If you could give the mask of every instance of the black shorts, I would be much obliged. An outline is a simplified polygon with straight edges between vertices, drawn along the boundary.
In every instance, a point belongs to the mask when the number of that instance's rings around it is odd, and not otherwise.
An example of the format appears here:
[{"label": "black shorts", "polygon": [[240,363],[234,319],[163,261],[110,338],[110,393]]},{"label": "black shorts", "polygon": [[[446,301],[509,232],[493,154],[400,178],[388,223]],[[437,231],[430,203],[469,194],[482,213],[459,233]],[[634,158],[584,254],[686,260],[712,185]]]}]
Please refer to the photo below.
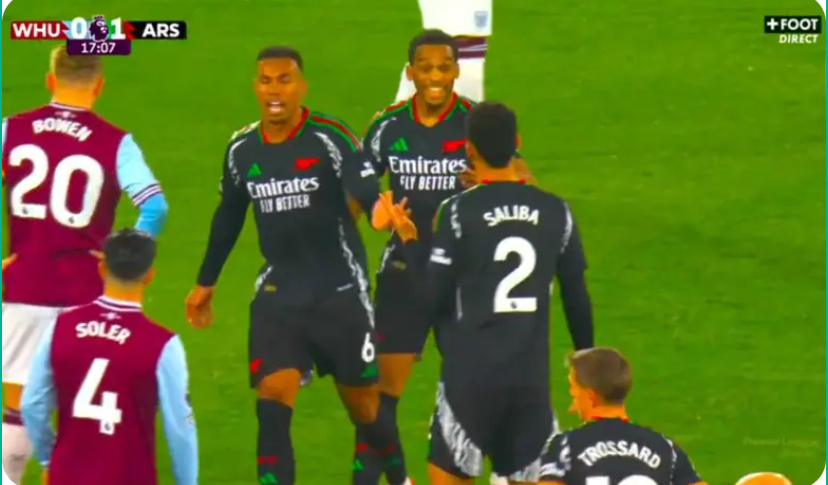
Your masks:
[{"label": "black shorts", "polygon": [[376,329],[378,337],[378,351],[382,354],[416,354],[422,351],[433,323],[429,321],[430,316],[427,311],[428,306],[423,292],[415,283],[415,278],[405,268],[405,263],[391,259],[377,276],[375,298]]},{"label": "black shorts", "polygon": [[492,387],[485,389],[457,388],[455,392],[441,381],[438,385],[437,403],[430,427],[430,448],[428,461],[449,474],[463,478],[480,477],[483,473],[483,457],[489,457],[493,472],[519,482],[536,482],[540,476],[541,458],[545,445],[558,429],[551,403],[548,389]]},{"label": "black shorts", "polygon": [[371,385],[377,382],[376,341],[373,325],[373,312],[368,295],[355,288],[335,293],[326,300],[313,305],[291,306],[275,303],[273,293],[258,292],[250,306],[249,355],[251,387],[255,388],[263,377],[285,369],[294,369],[306,371],[315,365],[319,376],[333,375],[337,383],[347,386],[359,387]]}]

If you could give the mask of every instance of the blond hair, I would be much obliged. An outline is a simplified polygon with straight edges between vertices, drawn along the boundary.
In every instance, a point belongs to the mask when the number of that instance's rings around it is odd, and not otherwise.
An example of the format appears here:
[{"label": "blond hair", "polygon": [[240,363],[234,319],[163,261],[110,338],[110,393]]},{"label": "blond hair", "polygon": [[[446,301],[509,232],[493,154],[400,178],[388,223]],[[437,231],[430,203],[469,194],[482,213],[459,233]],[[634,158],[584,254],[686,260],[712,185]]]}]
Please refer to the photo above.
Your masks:
[{"label": "blond hair", "polygon": [[88,84],[97,80],[100,76],[102,72],[101,60],[99,56],[79,55],[69,55],[64,44],[52,50],[50,58],[50,72],[60,81],[75,84]]}]

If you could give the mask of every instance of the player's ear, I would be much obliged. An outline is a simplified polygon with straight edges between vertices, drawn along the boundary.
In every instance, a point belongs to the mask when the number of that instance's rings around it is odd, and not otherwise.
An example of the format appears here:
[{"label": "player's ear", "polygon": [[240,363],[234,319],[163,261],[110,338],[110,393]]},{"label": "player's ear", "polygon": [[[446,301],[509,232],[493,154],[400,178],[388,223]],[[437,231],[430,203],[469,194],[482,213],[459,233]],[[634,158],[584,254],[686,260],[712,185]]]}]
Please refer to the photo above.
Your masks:
[{"label": "player's ear", "polygon": [[149,270],[144,277],[142,281],[142,282],[144,286],[148,286],[154,279],[156,274],[156,271],[154,267],[149,269]]},{"label": "player's ear", "polygon": [[105,80],[103,76],[101,76],[96,81],[93,89],[93,93],[96,98],[99,97],[103,90],[105,84]]},{"label": "player's ear", "polygon": [[519,151],[521,147],[522,141],[520,134],[516,135],[516,151]]},{"label": "player's ear", "polygon": [[107,268],[105,263],[102,259],[98,264],[98,271],[102,279],[106,279],[107,273]]},{"label": "player's ear", "polygon": [[413,65],[410,64],[412,63],[408,63],[405,68],[405,72],[407,80],[413,82],[414,80],[414,69]]},{"label": "player's ear", "polygon": [[57,84],[55,75],[51,72],[48,72],[46,76],[46,85],[47,89],[50,93],[54,93],[56,85]]}]

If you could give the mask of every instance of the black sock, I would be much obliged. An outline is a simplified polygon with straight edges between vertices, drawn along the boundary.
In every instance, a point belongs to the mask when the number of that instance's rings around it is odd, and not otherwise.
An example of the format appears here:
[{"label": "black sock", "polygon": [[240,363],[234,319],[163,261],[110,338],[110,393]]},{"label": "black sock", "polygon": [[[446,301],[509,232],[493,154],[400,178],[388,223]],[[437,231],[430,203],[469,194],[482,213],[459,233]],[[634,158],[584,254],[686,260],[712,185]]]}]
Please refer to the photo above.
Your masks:
[{"label": "black sock", "polygon": [[377,454],[389,485],[402,485],[408,476],[406,469],[403,451],[396,422],[396,406],[399,398],[381,394],[380,407],[377,418],[373,423],[357,425],[358,436],[363,437],[367,445]]},{"label": "black sock", "polygon": [[[378,485],[383,472],[383,463],[379,456],[379,453],[372,449],[368,444],[366,438],[359,427],[357,427],[353,466],[352,481],[352,485]],[[396,414],[399,398],[385,394],[380,394],[380,412],[386,413],[383,419],[392,420],[396,425]]]},{"label": "black sock", "polygon": [[257,448],[257,460],[258,484],[263,485],[295,485],[295,458],[290,433],[291,420],[293,411],[290,407],[274,401],[259,399],[257,403],[257,414],[259,426]]}]

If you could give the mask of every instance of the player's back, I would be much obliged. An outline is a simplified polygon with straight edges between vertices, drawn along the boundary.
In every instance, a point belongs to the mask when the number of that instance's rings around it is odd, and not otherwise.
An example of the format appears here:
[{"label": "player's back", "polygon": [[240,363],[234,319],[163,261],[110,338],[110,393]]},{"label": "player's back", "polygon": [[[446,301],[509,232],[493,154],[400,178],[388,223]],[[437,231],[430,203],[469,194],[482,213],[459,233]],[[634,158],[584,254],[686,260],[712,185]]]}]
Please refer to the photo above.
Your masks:
[{"label": "player's back", "polygon": [[615,418],[593,420],[576,429],[558,435],[553,438],[543,459],[542,482],[552,481],[569,485],[596,484],[613,485],[621,483],[634,483],[644,485],[689,485],[701,482],[685,453],[673,442],[658,432],[629,422],[624,419]]},{"label": "player's back", "polygon": [[474,368],[491,367],[490,380],[503,375],[504,381],[516,383],[523,379],[539,383],[548,383],[549,342],[549,317],[550,287],[571,231],[572,223],[566,203],[559,198],[535,187],[515,182],[496,182],[482,184],[448,200],[439,218],[451,217],[451,225],[459,244],[453,255],[456,267],[457,306],[456,323],[450,326],[445,337],[446,344],[466,348],[463,352],[444,355],[445,365]]},{"label": "player's back", "polygon": [[101,294],[102,287],[97,270],[97,259],[89,253],[98,249],[111,230],[121,192],[117,177],[117,152],[125,133],[90,111],[56,104],[50,104],[31,111],[9,117],[4,123],[2,164],[9,224],[9,249],[18,259],[4,271],[4,301],[42,306],[65,307],[87,303]]},{"label": "player's back", "polygon": [[94,302],[63,313],[58,317],[52,340],[51,359],[58,410],[57,438],[50,466],[50,483],[54,485],[85,483],[132,485],[152,485],[156,483],[155,450],[155,425],[159,396],[156,374],[159,358],[165,346],[174,334],[146,318],[138,305],[100,298]]}]

